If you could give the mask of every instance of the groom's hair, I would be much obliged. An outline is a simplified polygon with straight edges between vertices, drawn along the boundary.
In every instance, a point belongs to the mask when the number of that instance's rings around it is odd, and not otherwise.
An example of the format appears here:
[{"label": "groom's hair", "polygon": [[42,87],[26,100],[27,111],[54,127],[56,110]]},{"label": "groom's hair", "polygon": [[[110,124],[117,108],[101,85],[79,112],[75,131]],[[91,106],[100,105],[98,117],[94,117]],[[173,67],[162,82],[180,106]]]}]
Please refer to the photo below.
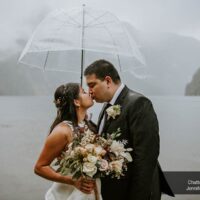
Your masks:
[{"label": "groom's hair", "polygon": [[118,72],[112,63],[109,62],[105,60],[101,59],[99,60],[98,60],[89,65],[85,70],[84,73],[85,76],[95,74],[97,78],[103,81],[104,80],[106,76],[110,76],[112,78],[113,82],[117,84],[121,82],[121,80]]}]

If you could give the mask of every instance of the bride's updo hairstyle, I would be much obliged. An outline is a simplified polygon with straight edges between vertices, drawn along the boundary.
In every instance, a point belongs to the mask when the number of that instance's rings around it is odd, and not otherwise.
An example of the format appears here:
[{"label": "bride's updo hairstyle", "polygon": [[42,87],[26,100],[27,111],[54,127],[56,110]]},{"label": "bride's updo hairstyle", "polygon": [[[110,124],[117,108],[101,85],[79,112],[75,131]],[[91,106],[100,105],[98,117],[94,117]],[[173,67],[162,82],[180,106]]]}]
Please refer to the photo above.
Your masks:
[{"label": "bride's updo hairstyle", "polygon": [[72,122],[74,126],[76,126],[78,122],[76,121],[78,121],[76,113],[76,108],[74,102],[75,99],[78,99],[79,96],[80,86],[78,83],[67,83],[69,84],[62,85],[57,88],[54,94],[54,102],[57,109],[57,114],[56,118],[51,126],[50,130],[50,134],[51,133],[55,126],[61,122],[65,120],[73,121]]}]

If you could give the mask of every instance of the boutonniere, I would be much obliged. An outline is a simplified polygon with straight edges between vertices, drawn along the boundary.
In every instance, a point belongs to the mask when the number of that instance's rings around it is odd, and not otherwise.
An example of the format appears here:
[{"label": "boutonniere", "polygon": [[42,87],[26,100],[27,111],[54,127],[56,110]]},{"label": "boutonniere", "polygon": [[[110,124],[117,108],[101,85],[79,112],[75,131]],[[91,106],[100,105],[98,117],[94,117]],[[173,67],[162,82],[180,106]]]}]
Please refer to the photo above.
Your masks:
[{"label": "boutonniere", "polygon": [[121,106],[119,105],[114,105],[112,106],[111,106],[108,108],[106,110],[108,117],[107,119],[109,120],[111,118],[115,119],[116,117],[116,116],[120,115],[121,111]]}]

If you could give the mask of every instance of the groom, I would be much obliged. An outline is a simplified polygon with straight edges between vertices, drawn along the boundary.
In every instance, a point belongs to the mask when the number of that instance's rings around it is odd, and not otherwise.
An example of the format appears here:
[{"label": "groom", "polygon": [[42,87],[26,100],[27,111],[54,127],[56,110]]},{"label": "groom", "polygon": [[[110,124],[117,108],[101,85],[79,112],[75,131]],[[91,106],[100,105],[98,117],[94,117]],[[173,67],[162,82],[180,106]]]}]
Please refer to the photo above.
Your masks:
[{"label": "groom", "polygon": [[[158,162],[159,150],[159,130],[157,117],[151,102],[148,98],[138,93],[131,90],[121,82],[120,77],[117,71],[111,63],[105,60],[97,60],[86,68],[84,73],[91,96],[99,103],[106,102],[100,114],[97,126],[98,126],[98,133],[111,133],[119,128],[121,129],[121,133],[120,140],[124,139],[128,141],[127,147],[133,148],[132,156],[134,161],[128,165],[128,170],[125,175],[125,176],[120,179],[114,179],[107,177],[101,179],[103,200],[161,200],[161,193],[165,193],[174,197],[174,195],[167,182]],[[121,113],[115,119],[109,118],[108,120],[105,110],[108,107],[113,105],[121,105]]]}]

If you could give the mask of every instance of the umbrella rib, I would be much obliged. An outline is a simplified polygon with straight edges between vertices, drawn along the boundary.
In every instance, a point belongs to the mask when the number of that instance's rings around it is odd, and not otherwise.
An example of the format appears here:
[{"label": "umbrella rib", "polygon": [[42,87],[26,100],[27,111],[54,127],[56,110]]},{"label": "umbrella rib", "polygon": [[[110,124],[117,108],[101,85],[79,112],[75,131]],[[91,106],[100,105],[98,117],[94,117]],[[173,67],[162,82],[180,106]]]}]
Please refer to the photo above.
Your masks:
[{"label": "umbrella rib", "polygon": [[120,70],[121,72],[121,65],[119,55],[117,47],[116,49],[117,46],[114,39],[112,35],[108,30],[106,26],[105,29],[111,37],[112,39],[112,41],[116,50],[117,54],[117,57],[119,65]]},{"label": "umbrella rib", "polygon": [[[68,17],[71,21],[72,26],[73,25],[77,25],[79,26],[82,25],[68,14],[67,13],[63,13],[64,15]],[[59,18],[53,18],[56,20],[60,22],[61,21],[57,19]],[[66,21],[63,22],[66,23]],[[74,22],[74,23],[73,24],[73,22]],[[69,24],[70,24],[70,23],[69,22]]]},{"label": "umbrella rib", "polygon": [[111,37],[112,39],[112,41],[117,53],[116,53],[119,65],[120,70],[121,72],[121,67],[119,55],[118,51],[117,46],[114,39],[112,35],[108,30],[106,26],[104,26],[105,29]]},{"label": "umbrella rib", "polygon": [[[107,24],[111,24],[115,21],[111,21],[107,22],[105,24],[105,22],[93,24],[92,27],[94,27]],[[86,25],[85,27],[91,27],[91,24],[90,26]]]},{"label": "umbrella rib", "polygon": [[[67,22],[70,24],[74,25],[78,25],[79,27],[80,24],[74,20],[73,20],[74,19],[69,16],[70,15],[64,14],[68,16],[68,17],[71,21],[71,23]],[[56,21],[60,22],[62,21],[56,18],[54,18]],[[66,21],[62,20],[63,23],[66,23]],[[72,22],[74,21],[75,23]]]},{"label": "umbrella rib", "polygon": [[77,24],[64,21],[62,25],[64,24],[70,26],[74,26],[72,27],[76,26],[74,27],[78,26],[77,27],[81,26]]},{"label": "umbrella rib", "polygon": [[[66,25],[66,23],[69,23],[67,21],[63,21],[62,24],[60,24],[59,28],[58,26],[56,30],[58,33],[59,29],[60,31],[62,27]],[[56,40],[54,39],[56,38],[52,39],[52,42]],[[46,65],[46,60],[45,63]]]},{"label": "umbrella rib", "polygon": [[76,25],[80,26],[81,24],[77,21],[71,17],[71,16],[66,13],[64,14],[67,15],[69,18],[70,19],[76,23]]},{"label": "umbrella rib", "polygon": [[[108,23],[102,23],[102,25],[103,25],[105,29],[111,37],[112,39],[112,41],[117,53],[117,57],[119,65],[119,67],[121,72],[121,67],[119,55],[118,50],[116,47],[117,47],[114,39],[111,33],[110,33],[105,25],[106,24]],[[108,13],[106,12],[104,13],[98,17],[96,18],[93,16],[89,14],[87,14],[93,18],[93,20],[87,24],[87,26],[92,24],[92,22],[96,21]],[[96,25],[98,25],[97,23]]]},{"label": "umbrella rib", "polygon": [[[87,23],[86,25],[87,27],[91,26],[93,22],[97,21],[101,18],[107,14],[107,12],[104,12],[103,14],[95,18],[95,17],[90,14],[87,14],[93,18],[94,19]],[[118,50],[117,50],[115,42],[113,36],[112,38],[112,34],[108,31],[106,26],[104,25],[107,24],[112,23],[112,21],[104,23],[102,23],[94,24],[93,26],[103,25],[105,29],[108,33],[108,35],[109,33],[113,41],[113,43],[115,47],[117,52],[118,52]],[[119,54],[117,53],[117,57],[119,65],[120,70],[121,72],[121,66],[120,61]]]},{"label": "umbrella rib", "polygon": [[45,70],[47,62],[49,56],[49,52],[48,50],[46,57],[44,65],[44,70]]},{"label": "umbrella rib", "polygon": [[[112,21],[108,22],[110,23],[106,22],[108,23],[102,23],[103,27],[104,26],[105,30],[107,30],[107,31],[110,35],[113,40],[114,45],[116,48],[117,45],[115,43],[111,33],[108,31],[106,26],[104,25],[106,24],[112,23]],[[141,53],[137,51],[137,53],[136,51],[137,55],[140,57],[140,61],[142,59],[140,54]],[[122,29],[125,35],[127,35],[123,28]],[[98,25],[102,25],[100,24],[97,24],[93,25],[94,27]],[[120,61],[119,56],[117,53],[119,62],[120,65]],[[90,16],[94,18],[93,22],[95,19],[95,17],[91,15]],[[105,11],[104,16],[106,13]],[[119,23],[121,26],[120,22]],[[121,66],[120,67],[121,69]]]},{"label": "umbrella rib", "polygon": [[95,18],[95,17],[90,14],[86,13],[93,18],[93,19],[86,24],[86,26],[93,24],[92,23],[96,21],[108,13],[106,12],[103,13],[103,14]]}]

